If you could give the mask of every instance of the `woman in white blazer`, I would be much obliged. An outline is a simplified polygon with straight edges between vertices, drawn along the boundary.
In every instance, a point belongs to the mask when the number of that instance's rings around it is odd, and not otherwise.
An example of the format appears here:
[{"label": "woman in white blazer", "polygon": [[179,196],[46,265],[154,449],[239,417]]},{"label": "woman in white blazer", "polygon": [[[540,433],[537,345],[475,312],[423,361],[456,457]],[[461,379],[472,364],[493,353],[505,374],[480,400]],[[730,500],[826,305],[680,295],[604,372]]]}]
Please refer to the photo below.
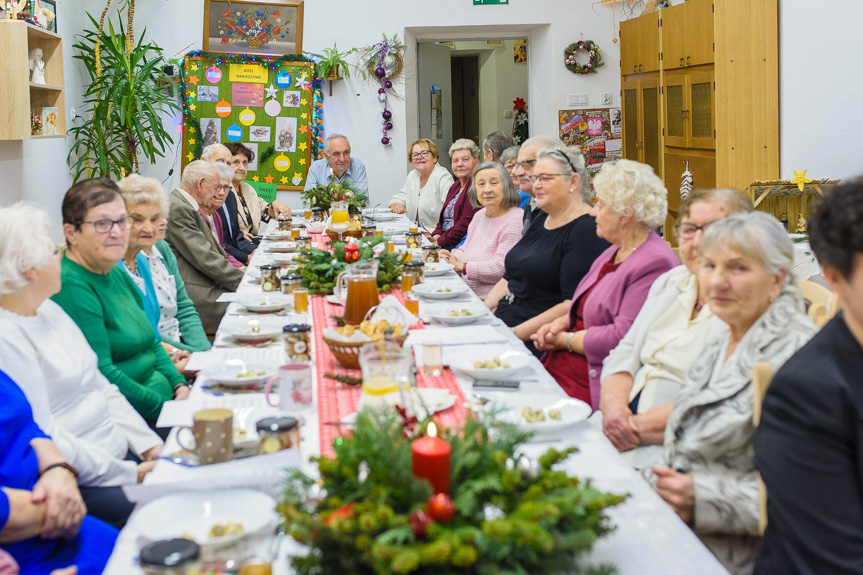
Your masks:
[{"label": "woman in white blazer", "polygon": [[727,329],[704,303],[697,281],[698,261],[697,252],[704,230],[709,224],[733,214],[752,210],[752,200],[737,190],[707,189],[694,191],[682,203],[676,231],[680,243],[679,254],[683,264],[665,273],[655,281],[639,314],[624,338],[603,362],[600,417],[604,433],[618,450],[628,453],[626,457],[636,468],[654,461],[660,455],[666,421],[688,370],[708,341]]},{"label": "woman in white blazer", "polygon": [[434,142],[428,139],[420,139],[410,145],[407,157],[414,167],[407,177],[404,187],[391,198],[389,208],[396,213],[405,213],[410,220],[416,222],[430,233],[437,226],[440,214],[449,189],[454,183],[453,177],[447,169],[439,165],[437,148]]}]

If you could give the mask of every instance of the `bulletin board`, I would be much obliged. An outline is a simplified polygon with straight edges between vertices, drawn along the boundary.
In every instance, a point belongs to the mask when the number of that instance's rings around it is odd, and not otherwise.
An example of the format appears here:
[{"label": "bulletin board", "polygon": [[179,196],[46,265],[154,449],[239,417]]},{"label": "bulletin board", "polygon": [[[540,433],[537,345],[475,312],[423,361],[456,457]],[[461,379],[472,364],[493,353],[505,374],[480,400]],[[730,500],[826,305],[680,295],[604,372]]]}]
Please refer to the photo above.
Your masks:
[{"label": "bulletin board", "polygon": [[204,147],[213,143],[239,142],[252,149],[256,159],[249,164],[247,180],[263,196],[274,196],[276,190],[303,190],[310,163],[318,156],[322,132],[322,95],[314,64],[300,56],[273,58],[245,54],[237,55],[193,53],[186,56],[181,77],[184,105],[182,166],[199,158]]},{"label": "bulletin board", "polygon": [[592,175],[599,171],[603,163],[614,161],[622,157],[622,121],[620,108],[604,108],[600,109],[559,110],[559,132],[560,138],[566,145],[580,147],[586,162],[588,173]]}]

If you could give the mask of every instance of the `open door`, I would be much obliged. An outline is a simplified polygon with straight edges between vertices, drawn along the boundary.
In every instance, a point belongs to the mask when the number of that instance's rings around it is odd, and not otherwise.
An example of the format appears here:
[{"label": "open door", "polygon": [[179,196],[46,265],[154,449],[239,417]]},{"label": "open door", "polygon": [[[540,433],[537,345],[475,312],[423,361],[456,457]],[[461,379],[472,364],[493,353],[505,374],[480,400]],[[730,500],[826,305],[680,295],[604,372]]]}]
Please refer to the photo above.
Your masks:
[{"label": "open door", "polygon": [[439,158],[438,163],[449,170],[451,163],[448,150],[452,142],[452,96],[450,47],[432,42],[420,42],[417,49],[419,101],[419,137],[431,139],[438,146]]}]

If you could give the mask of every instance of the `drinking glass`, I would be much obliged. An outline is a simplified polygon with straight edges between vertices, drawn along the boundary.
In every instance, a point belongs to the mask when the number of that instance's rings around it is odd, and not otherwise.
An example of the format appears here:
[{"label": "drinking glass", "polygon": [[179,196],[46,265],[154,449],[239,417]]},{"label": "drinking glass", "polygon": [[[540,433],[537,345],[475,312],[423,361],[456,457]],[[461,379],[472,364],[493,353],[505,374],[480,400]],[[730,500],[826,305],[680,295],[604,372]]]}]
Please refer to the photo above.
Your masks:
[{"label": "drinking glass", "polygon": [[294,311],[297,313],[302,313],[308,311],[308,289],[303,287],[299,287],[294,289],[293,293],[294,299]]},{"label": "drinking glass", "polygon": [[426,375],[435,376],[440,376],[442,373],[442,352],[441,345],[436,343],[428,343],[423,345],[423,362],[424,366],[423,371]]},{"label": "drinking glass", "polygon": [[419,301],[416,295],[412,293],[405,293],[405,300],[404,304],[405,308],[409,311],[414,315],[419,316]]},{"label": "drinking glass", "polygon": [[340,201],[331,203],[331,228],[339,234],[339,242],[343,241],[343,233],[349,229],[350,225],[350,219],[347,202]]}]

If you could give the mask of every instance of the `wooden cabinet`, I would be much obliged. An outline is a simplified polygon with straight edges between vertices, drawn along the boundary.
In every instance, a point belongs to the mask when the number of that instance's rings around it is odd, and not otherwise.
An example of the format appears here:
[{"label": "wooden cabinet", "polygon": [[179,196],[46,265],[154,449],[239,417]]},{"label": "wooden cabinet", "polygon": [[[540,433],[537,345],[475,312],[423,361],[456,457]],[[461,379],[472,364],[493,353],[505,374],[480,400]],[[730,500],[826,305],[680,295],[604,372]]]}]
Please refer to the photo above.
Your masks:
[{"label": "wooden cabinet", "polygon": [[660,11],[660,28],[662,52],[662,68],[666,70],[714,63],[713,0],[691,0],[689,1]]},{"label": "wooden cabinet", "polygon": [[621,22],[620,27],[621,49],[621,69],[623,74],[652,72],[658,70],[660,65],[659,34],[659,12]]},{"label": "wooden cabinet", "polygon": [[715,149],[715,114],[714,75],[713,71],[696,71],[677,71],[666,75],[663,89],[665,104],[665,144],[668,146],[703,149]]},{"label": "wooden cabinet", "polygon": [[628,77],[623,80],[622,100],[623,112],[623,157],[650,165],[659,175],[661,166],[660,111],[659,74],[651,74],[635,77]]},{"label": "wooden cabinet", "polygon": [[673,213],[675,220],[681,201],[679,190],[681,182],[681,177],[686,168],[686,162],[689,161],[689,170],[693,175],[693,188],[711,188],[716,187],[716,157],[714,151],[686,149],[666,148],[664,155],[665,170],[663,179],[668,191],[668,210]]},{"label": "wooden cabinet", "polygon": [[[41,138],[64,137],[66,133],[63,63],[62,44],[61,36],[21,21],[0,20],[0,101],[2,105],[0,112],[0,140],[21,140]],[[31,136],[30,113],[33,108],[40,109],[44,107],[57,107],[59,134],[51,136]],[[29,80],[28,53],[35,48],[42,48],[46,85],[32,84]]]}]

